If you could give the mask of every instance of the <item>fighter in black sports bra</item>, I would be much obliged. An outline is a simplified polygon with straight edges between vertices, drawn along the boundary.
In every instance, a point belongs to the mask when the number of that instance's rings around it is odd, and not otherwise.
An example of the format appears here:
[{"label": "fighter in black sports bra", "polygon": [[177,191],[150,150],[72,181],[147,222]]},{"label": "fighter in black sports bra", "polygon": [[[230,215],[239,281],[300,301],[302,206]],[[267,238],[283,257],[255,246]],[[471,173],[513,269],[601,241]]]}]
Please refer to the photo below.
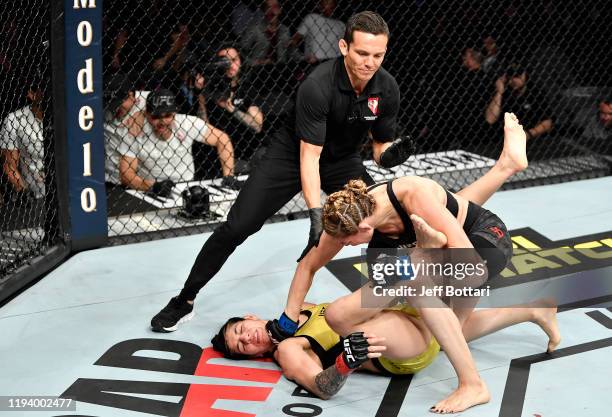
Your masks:
[{"label": "fighter in black sports bra", "polygon": [[[494,277],[502,271],[511,258],[512,254],[512,244],[505,225],[496,215],[476,204],[469,202],[465,221],[463,225],[463,229],[471,243],[488,265],[489,278]],[[404,226],[404,231],[396,238],[392,238],[385,234],[375,230],[368,248],[393,248],[413,246],[416,242],[416,234],[411,220],[395,194],[392,187],[393,179],[384,183],[379,183],[368,187],[368,192],[379,186],[386,184],[387,195]],[[446,208],[456,219],[458,212],[458,203],[456,199],[449,191],[445,189],[447,198]],[[493,251],[490,249],[498,249]]]}]

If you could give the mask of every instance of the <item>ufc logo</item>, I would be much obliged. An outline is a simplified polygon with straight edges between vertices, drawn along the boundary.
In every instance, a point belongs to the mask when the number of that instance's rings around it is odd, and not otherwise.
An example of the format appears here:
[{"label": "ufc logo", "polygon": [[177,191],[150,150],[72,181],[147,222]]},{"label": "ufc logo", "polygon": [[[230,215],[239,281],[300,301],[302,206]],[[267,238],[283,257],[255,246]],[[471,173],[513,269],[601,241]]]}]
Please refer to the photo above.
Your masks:
[{"label": "ufc logo", "polygon": [[491,227],[488,229],[493,233],[500,239],[503,237],[504,237],[504,233],[499,227],[495,226]]},{"label": "ufc logo", "polygon": [[348,339],[345,339],[343,342],[345,352],[346,356],[346,359],[352,362],[356,361],[355,360],[355,358],[350,347],[350,343]]},{"label": "ufc logo", "polygon": [[160,97],[156,97],[153,103],[156,106],[160,106],[166,104],[164,105],[170,106],[174,104],[174,97],[170,96],[158,96]]}]

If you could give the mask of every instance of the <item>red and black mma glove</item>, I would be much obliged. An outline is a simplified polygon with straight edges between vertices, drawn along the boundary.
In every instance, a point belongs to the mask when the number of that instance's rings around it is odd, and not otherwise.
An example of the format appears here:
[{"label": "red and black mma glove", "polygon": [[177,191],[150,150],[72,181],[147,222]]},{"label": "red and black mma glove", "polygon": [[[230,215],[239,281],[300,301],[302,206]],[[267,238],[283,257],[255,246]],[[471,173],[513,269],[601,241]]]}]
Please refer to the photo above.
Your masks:
[{"label": "red and black mma glove", "polygon": [[353,372],[369,359],[367,356],[369,344],[363,332],[355,332],[342,340],[343,347],[344,351],[337,358],[335,364],[338,371],[341,375],[347,375]]},{"label": "red and black mma glove", "polygon": [[283,312],[279,319],[270,320],[266,324],[266,330],[273,343],[277,345],[284,340],[294,335],[298,328],[298,323],[291,319]]},{"label": "red and black mma glove", "polygon": [[392,168],[405,162],[409,157],[415,153],[416,149],[415,141],[413,139],[410,135],[404,135],[394,140],[391,144],[380,156],[379,161],[379,165],[385,168]]},{"label": "red and black mma glove", "polygon": [[308,253],[313,247],[317,247],[321,236],[323,231],[322,218],[322,208],[318,207],[309,209],[310,227],[308,244],[296,262],[300,262]]}]

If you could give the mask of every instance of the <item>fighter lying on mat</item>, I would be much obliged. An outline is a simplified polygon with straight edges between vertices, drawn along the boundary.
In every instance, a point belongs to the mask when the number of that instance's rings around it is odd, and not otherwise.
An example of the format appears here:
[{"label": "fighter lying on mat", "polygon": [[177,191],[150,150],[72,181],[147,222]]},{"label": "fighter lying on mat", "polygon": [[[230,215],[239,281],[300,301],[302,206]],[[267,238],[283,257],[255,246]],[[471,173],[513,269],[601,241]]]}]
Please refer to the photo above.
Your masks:
[{"label": "fighter lying on mat", "polygon": [[[432,363],[439,351],[439,344],[413,308],[402,305],[383,310],[358,326],[364,333],[352,333],[344,340],[328,326],[324,317],[327,304],[308,304],[304,305],[299,318],[299,327],[295,335],[275,345],[266,331],[266,320],[249,315],[243,318],[235,317],[228,320],[212,340],[213,347],[227,358],[238,359],[272,356],[281,368],[285,377],[297,383],[322,399],[328,399],[340,390],[350,373],[357,369],[385,375],[403,375],[416,373]],[[537,324],[549,335],[556,327],[556,308],[541,308],[535,304],[505,312],[498,309],[477,310],[469,319],[481,324],[468,336],[470,341],[505,327],[522,322],[530,321]]]}]

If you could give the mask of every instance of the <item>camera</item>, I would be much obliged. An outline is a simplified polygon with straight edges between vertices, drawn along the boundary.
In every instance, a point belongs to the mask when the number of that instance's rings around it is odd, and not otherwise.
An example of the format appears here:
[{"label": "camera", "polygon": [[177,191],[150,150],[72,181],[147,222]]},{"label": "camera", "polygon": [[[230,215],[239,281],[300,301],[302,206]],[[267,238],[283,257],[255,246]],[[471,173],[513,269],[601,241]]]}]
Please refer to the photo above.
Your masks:
[{"label": "camera", "polygon": [[188,71],[188,77],[187,84],[194,87],[196,77],[200,74],[205,78],[204,95],[208,98],[215,100],[229,97],[230,91],[230,84],[225,78],[226,71],[231,67],[231,60],[226,57],[216,57],[210,61],[198,62],[190,59],[186,64]]}]

